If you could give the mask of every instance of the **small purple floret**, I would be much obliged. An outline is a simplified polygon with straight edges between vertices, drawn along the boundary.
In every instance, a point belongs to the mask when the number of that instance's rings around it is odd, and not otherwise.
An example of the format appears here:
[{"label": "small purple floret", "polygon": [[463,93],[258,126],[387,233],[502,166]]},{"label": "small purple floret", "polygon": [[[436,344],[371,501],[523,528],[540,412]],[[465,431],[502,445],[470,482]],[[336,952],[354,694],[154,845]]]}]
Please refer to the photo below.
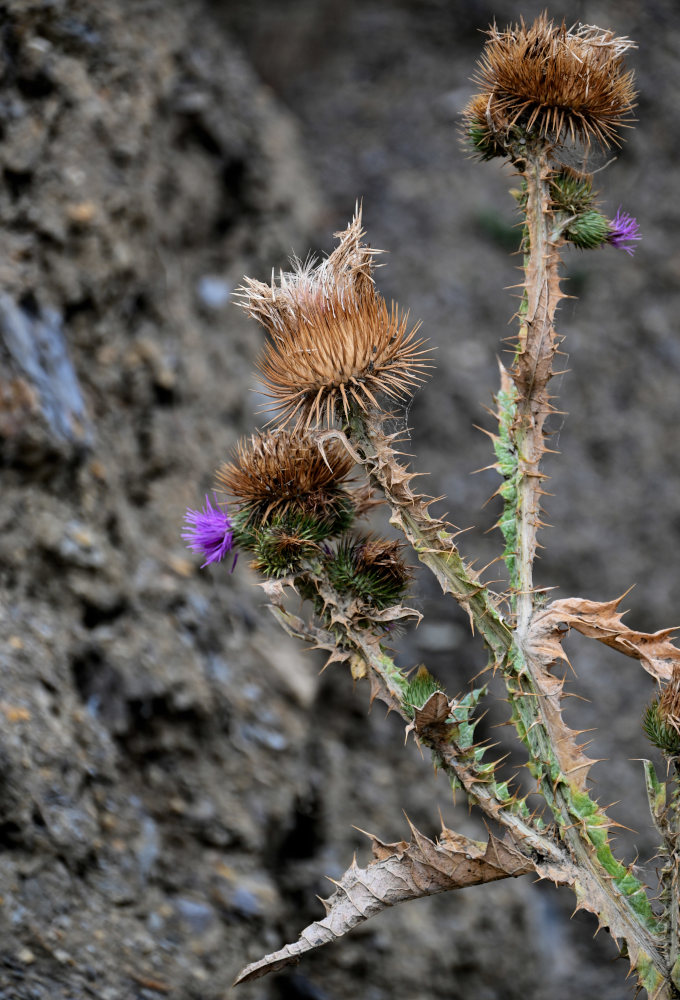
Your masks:
[{"label": "small purple floret", "polygon": [[[188,548],[204,556],[206,560],[202,565],[201,569],[211,563],[221,561],[229,551],[233,550],[233,525],[225,512],[212,506],[210,499],[207,495],[204,509],[199,511],[188,509],[185,515],[185,529],[182,533],[182,537],[186,542]],[[236,564],[237,554],[232,567],[232,571]]]},{"label": "small purple floret", "polygon": [[639,225],[635,218],[630,215],[619,208],[615,217],[609,224],[610,230],[608,241],[612,246],[623,250],[632,256],[636,250],[632,243],[640,239]]}]

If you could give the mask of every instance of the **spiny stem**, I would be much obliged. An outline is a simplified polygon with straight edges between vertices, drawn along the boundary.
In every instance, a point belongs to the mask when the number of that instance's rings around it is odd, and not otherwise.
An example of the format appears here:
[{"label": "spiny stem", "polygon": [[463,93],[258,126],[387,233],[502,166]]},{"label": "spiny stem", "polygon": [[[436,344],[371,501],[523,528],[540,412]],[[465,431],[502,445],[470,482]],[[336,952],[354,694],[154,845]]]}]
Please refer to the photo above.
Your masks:
[{"label": "spiny stem", "polygon": [[522,642],[527,635],[534,607],[533,574],[540,509],[541,484],[544,478],[540,470],[540,461],[544,451],[544,422],[552,409],[546,387],[553,373],[552,363],[558,343],[553,326],[553,319],[560,297],[558,269],[559,255],[551,237],[549,178],[550,171],[544,151],[527,155],[524,174],[527,187],[526,210],[526,239],[528,243],[525,267],[525,296],[520,313],[517,353],[512,374],[518,392],[511,434],[518,458],[517,505],[517,574],[516,607],[518,640]]},{"label": "spiny stem", "polygon": [[[520,646],[516,636],[493,605],[488,589],[479,583],[460,555],[446,526],[429,515],[426,499],[410,490],[411,473],[399,463],[392,442],[377,422],[358,415],[348,428],[355,447],[347,443],[363,466],[372,484],[380,488],[392,510],[391,522],[402,530],[422,562],[432,570],[445,592],[450,592],[468,613],[474,625],[483,636],[506,679],[515,725],[528,752],[541,790],[554,815],[562,839],[581,872],[577,884],[587,883],[586,895],[605,924],[615,920],[631,951],[648,963],[650,983],[668,979],[668,968],[659,946],[658,927],[641,883],[611,855],[606,832],[607,817],[584,791],[573,795],[568,766],[561,761],[560,734],[552,731],[547,718],[547,702],[539,683],[539,668],[532,661],[526,641]],[[519,378],[525,383],[546,385],[551,371],[551,358],[541,354],[542,365],[529,366],[530,360],[520,352],[518,359]],[[540,328],[534,317],[546,314],[545,295],[554,300],[553,291],[543,283],[544,295],[527,315],[526,343],[537,349],[533,329]],[[541,432],[529,405],[529,431]],[[544,448],[538,433],[528,433],[529,440]],[[548,414],[550,408],[544,396],[538,400]],[[530,529],[535,543],[537,523]],[[544,333],[553,328],[543,323]]]},{"label": "spiny stem", "polygon": [[[503,807],[493,793],[489,783],[480,781],[469,768],[456,758],[455,750],[447,740],[433,737],[426,742],[438,767],[454,782],[461,785],[465,791],[491,819],[495,820],[510,831],[518,844],[535,852],[541,858],[559,866],[568,865],[568,857],[547,833],[541,832],[511,809]],[[402,704],[407,678],[374,638],[367,635],[365,630],[357,630],[344,623],[342,628],[346,640],[355,652],[360,655],[368,671],[380,683],[373,690],[393,710],[397,711],[406,722],[411,721]],[[328,631],[305,622],[279,605],[270,605],[271,612],[287,633],[312,645],[330,648],[336,644],[336,638]],[[551,877],[556,876],[556,868]]]},{"label": "spiny stem", "polygon": [[674,763],[674,773],[672,781],[672,793],[665,820],[666,841],[668,848],[669,888],[669,932],[670,936],[669,947],[669,965],[671,969],[671,977],[676,989],[680,989],[680,803],[680,775],[677,770],[677,758]]},{"label": "spiny stem", "polygon": [[414,477],[399,462],[390,437],[385,434],[376,420],[366,420],[363,414],[350,427],[351,440],[357,444],[357,455],[363,466],[370,482],[382,492],[391,510],[390,522],[402,531],[421,562],[429,568],[438,580],[444,593],[450,593],[467,612],[473,626],[483,637],[496,662],[501,662],[512,647],[512,632],[493,602],[489,591],[465,562],[453,541],[454,536],[444,522],[430,515],[426,498],[412,491],[408,482]]}]

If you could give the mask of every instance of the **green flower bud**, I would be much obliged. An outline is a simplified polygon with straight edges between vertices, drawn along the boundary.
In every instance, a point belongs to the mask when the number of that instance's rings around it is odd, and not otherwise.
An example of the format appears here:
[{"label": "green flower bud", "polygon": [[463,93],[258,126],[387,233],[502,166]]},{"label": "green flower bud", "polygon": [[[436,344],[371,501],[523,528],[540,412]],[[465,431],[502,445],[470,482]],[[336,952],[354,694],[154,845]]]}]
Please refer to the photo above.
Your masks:
[{"label": "green flower bud", "polygon": [[609,221],[597,210],[591,209],[581,214],[568,225],[564,232],[564,238],[581,249],[593,249],[603,245],[609,241],[610,231]]}]

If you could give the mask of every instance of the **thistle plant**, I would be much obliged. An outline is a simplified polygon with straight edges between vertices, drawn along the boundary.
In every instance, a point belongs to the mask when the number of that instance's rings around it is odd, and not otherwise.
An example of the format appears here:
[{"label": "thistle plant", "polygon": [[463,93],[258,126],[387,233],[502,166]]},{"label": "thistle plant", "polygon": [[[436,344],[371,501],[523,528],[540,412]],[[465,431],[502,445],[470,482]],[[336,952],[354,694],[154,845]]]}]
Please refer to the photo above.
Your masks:
[{"label": "thistle plant", "polygon": [[[393,428],[400,408],[431,373],[430,350],[405,312],[387,305],[374,284],[377,251],[365,245],[360,210],[339,237],[338,247],[321,262],[294,260],[292,270],[269,284],[246,278],[240,304],[268,334],[257,368],[274,414],[268,427],[238,445],[232,459],[217,472],[218,506],[188,512],[185,539],[212,564],[234,548],[251,554],[278,622],[288,634],[346,664],[355,679],[368,679],[371,695],[402,716],[408,733],[431,754],[435,765],[484,817],[490,833],[480,842],[444,827],[436,843],[412,827],[410,840],[387,844],[371,836],[373,860],[363,869],[353,862],[324,903],[327,915],[304,930],[298,941],[246,967],[236,981],[241,983],[282,967],[400,901],[527,873],[573,889],[577,908],[590,911],[609,932],[650,998],[680,997],[680,952],[678,854],[680,843],[680,650],[672,642],[672,628],[646,635],[623,624],[620,603],[575,597],[548,602],[535,588],[533,575],[545,482],[546,422],[556,409],[550,381],[558,371],[561,338],[555,330],[562,254],[572,246],[585,253],[610,246],[632,254],[640,237],[636,221],[621,208],[611,220],[599,208],[591,174],[568,163],[575,153],[618,146],[631,123],[635,97],[633,78],[623,64],[632,41],[592,26],[558,26],[543,15],[532,24],[489,30],[476,78],[479,91],[463,113],[466,142],[478,160],[505,159],[520,177],[516,201],[522,220],[523,284],[511,364],[502,368],[492,438],[502,509],[499,521],[508,588],[495,593],[458,549],[455,529],[432,512],[433,499],[418,492]],[[663,864],[655,897],[613,853],[609,832],[614,823],[592,794],[584,745],[563,718],[564,681],[554,670],[566,657],[562,644],[571,629],[637,660],[658,685],[657,695],[641,713],[643,728],[668,765],[662,776],[645,760],[644,777]],[[545,807],[532,811],[520,787],[502,778],[500,762],[475,734],[486,686],[452,699],[424,666],[411,672],[400,669],[390,655],[397,623],[421,616],[406,603],[413,576],[403,557],[404,545],[434,574],[442,589],[464,609],[489,658],[489,665],[504,681],[511,720]],[[364,514],[381,505],[403,542],[370,535],[359,525]],[[294,591],[304,603],[295,613],[287,600]]]}]

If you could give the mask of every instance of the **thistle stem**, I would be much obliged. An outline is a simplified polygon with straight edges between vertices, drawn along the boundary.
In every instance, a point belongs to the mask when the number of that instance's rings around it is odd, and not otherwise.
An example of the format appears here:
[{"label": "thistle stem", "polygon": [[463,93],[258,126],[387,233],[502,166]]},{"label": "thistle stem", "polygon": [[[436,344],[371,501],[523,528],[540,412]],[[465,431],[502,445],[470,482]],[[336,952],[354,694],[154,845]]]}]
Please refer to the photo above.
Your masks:
[{"label": "thistle stem", "polygon": [[[434,736],[426,741],[436,764],[449,778],[462,786],[467,793],[489,817],[508,829],[519,847],[533,851],[540,859],[558,867],[551,868],[550,877],[568,884],[571,880],[569,859],[562,849],[548,834],[538,831],[532,824],[501,804],[491,791],[489,784],[476,779],[469,766],[456,759],[454,747],[444,738],[438,739]],[[343,623],[344,636],[354,653],[359,655],[373,681],[372,692],[408,723],[410,719],[403,706],[403,696],[407,681],[406,676],[383,650],[377,640],[363,631]],[[316,647],[332,649],[337,645],[335,636],[323,629],[305,622],[279,605],[271,605],[270,610],[283,629],[290,635]],[[564,867],[564,878],[559,878],[559,868]]]},{"label": "thistle stem", "polygon": [[377,421],[367,420],[363,415],[351,425],[351,436],[358,449],[356,453],[364,468],[370,483],[381,491],[391,509],[390,523],[401,530],[422,563],[428,567],[438,580],[444,593],[450,593],[469,615],[472,626],[481,634],[497,663],[501,663],[512,647],[512,632],[493,602],[488,588],[481,584],[473,570],[466,564],[454,542],[454,535],[446,523],[430,515],[428,499],[412,491],[409,484],[414,475],[400,464],[391,438],[385,434]]},{"label": "thistle stem", "polygon": [[666,841],[668,849],[670,874],[669,897],[668,903],[669,909],[669,964],[671,971],[671,979],[676,989],[680,991],[680,776],[678,772],[676,758],[672,783],[673,790],[666,821]]},{"label": "thistle stem", "polygon": [[544,152],[527,155],[524,174],[527,187],[526,222],[527,257],[525,264],[525,293],[521,309],[515,364],[511,373],[517,390],[515,418],[509,432],[518,456],[517,505],[517,582],[515,600],[517,623],[517,639],[521,644],[526,639],[534,609],[533,572],[540,516],[541,483],[545,477],[539,468],[544,450],[544,423],[552,408],[547,390],[548,383],[553,374],[553,359],[559,342],[553,326],[556,307],[562,295],[559,288],[559,254],[551,235],[550,197],[548,179],[551,172]]}]

